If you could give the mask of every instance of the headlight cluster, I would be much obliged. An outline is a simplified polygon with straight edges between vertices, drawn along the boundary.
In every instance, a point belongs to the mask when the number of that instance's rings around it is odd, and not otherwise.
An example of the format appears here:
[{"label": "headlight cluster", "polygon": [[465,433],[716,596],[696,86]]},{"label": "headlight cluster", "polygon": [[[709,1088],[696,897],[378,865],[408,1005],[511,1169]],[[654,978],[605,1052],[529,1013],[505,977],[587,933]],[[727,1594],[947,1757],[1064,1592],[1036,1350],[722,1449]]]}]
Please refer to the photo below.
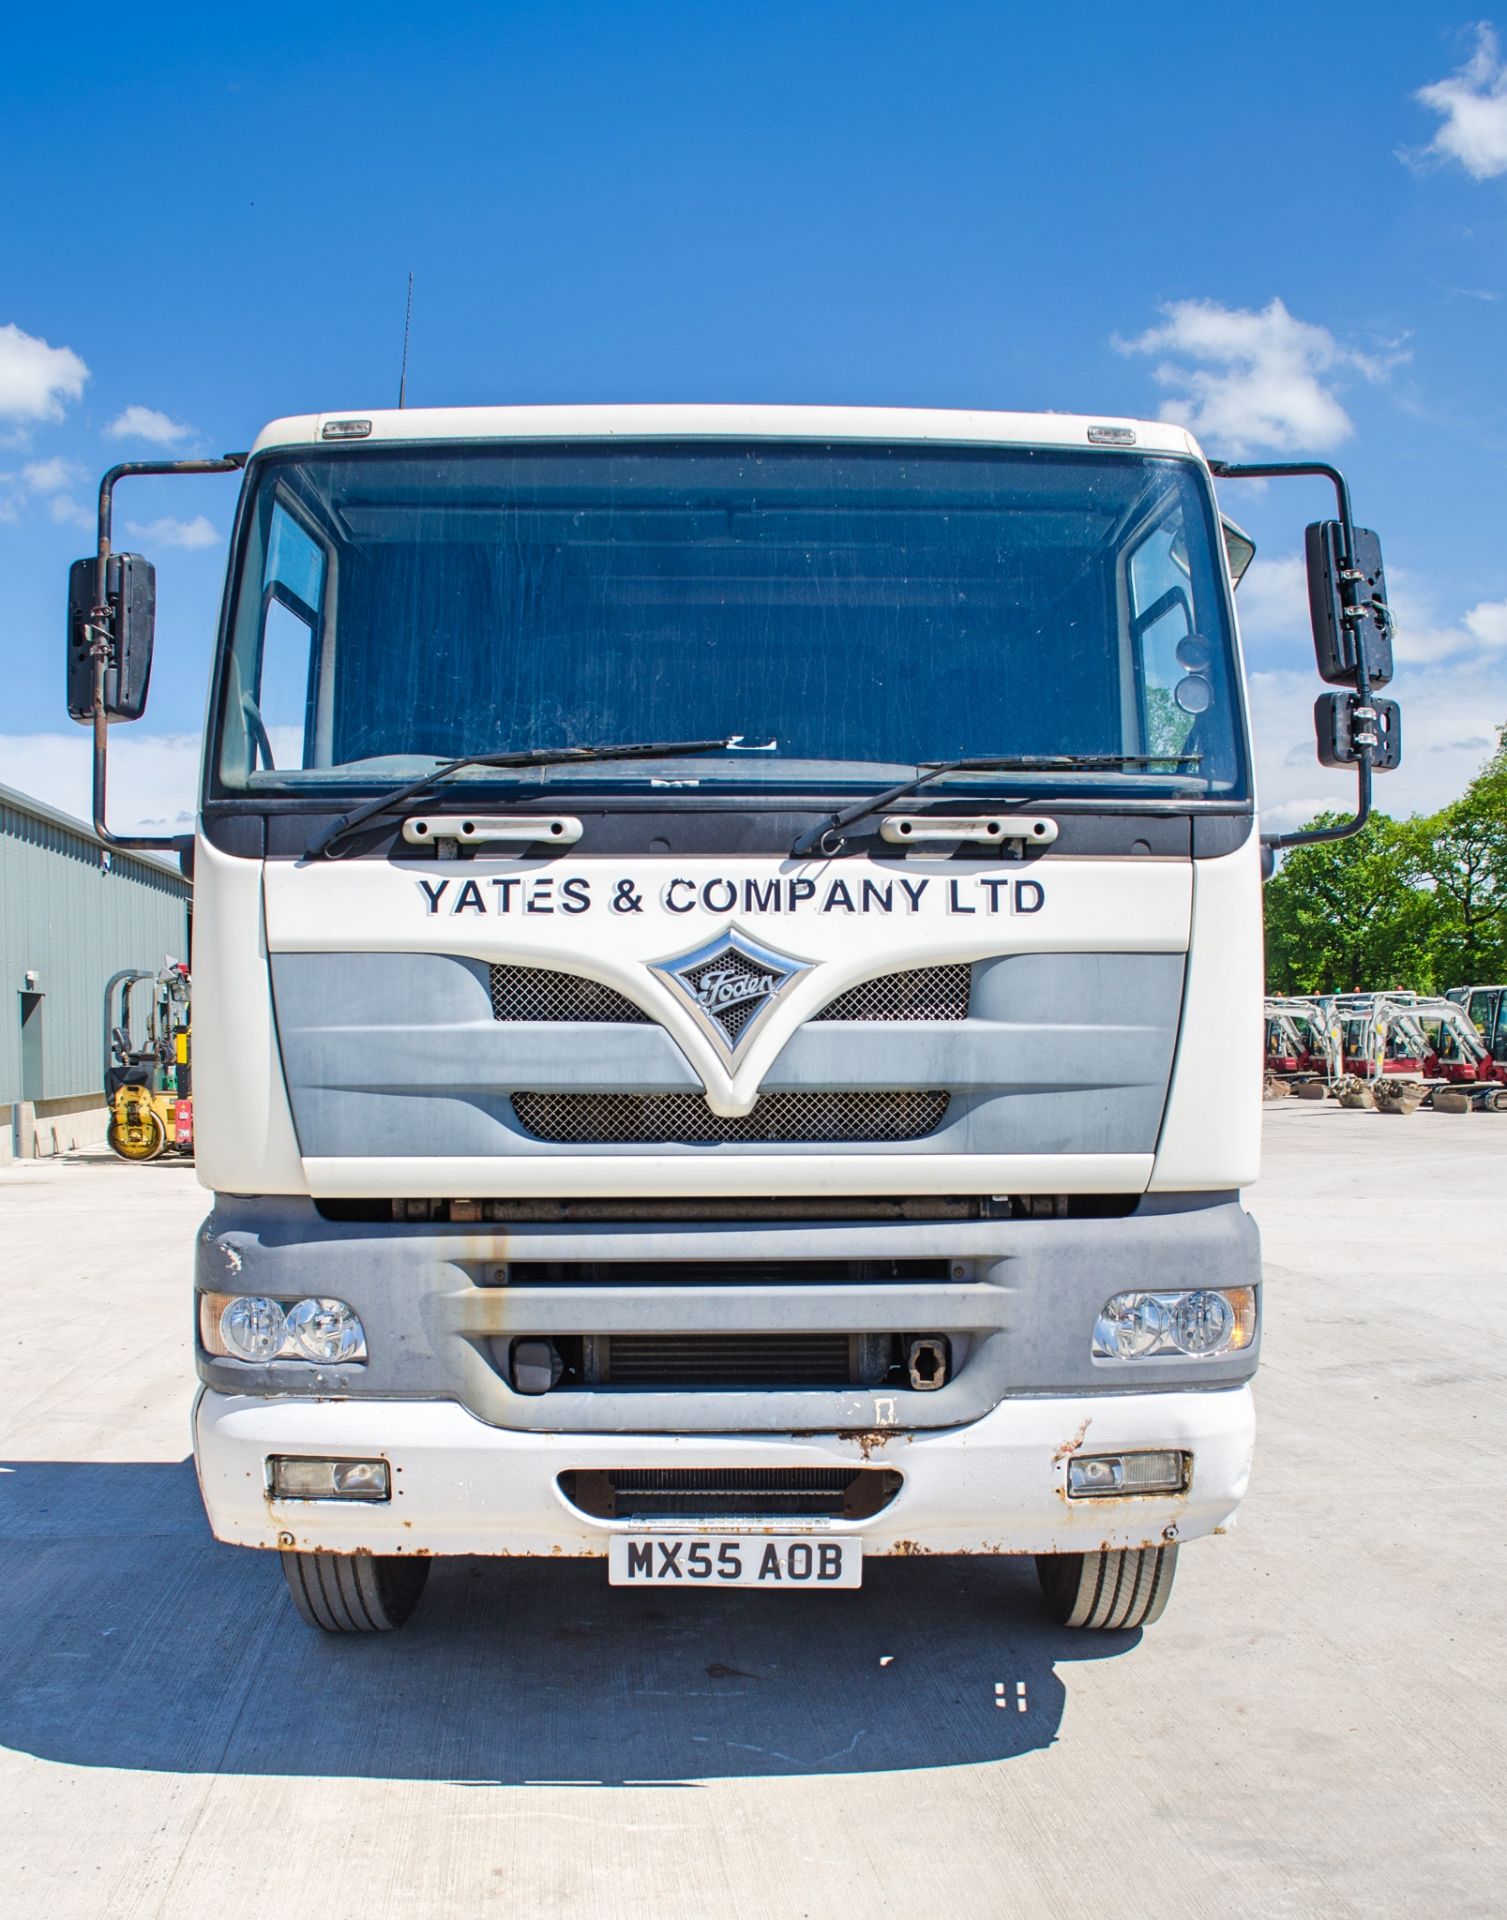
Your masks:
[{"label": "headlight cluster", "polygon": [[1095,1324],[1092,1349],[1094,1358],[1127,1360],[1148,1357],[1212,1358],[1250,1346],[1256,1330],[1256,1289],[1246,1287],[1230,1289],[1203,1289],[1169,1292],[1124,1292],[1109,1299]]},{"label": "headlight cluster", "polygon": [[212,1355],[259,1363],[290,1361],[320,1364],[363,1362],[368,1356],[363,1326],[355,1312],[342,1300],[314,1296],[289,1304],[267,1297],[204,1293],[200,1294],[200,1335],[205,1351]]}]

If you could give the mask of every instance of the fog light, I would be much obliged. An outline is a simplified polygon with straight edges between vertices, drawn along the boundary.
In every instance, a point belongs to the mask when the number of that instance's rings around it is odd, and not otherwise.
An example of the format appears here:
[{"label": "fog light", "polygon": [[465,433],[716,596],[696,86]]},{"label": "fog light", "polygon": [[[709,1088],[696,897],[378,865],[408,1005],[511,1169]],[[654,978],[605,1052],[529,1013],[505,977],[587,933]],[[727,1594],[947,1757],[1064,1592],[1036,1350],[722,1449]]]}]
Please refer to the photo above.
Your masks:
[{"label": "fog light", "polygon": [[1068,1462],[1067,1487],[1069,1498],[1082,1498],[1183,1491],[1188,1483],[1188,1457],[1180,1451],[1147,1451],[1108,1456],[1076,1457]]},{"label": "fog light", "polygon": [[343,1460],[300,1457],[271,1457],[268,1462],[270,1491],[275,1499],[343,1499],[367,1501],[387,1501],[390,1496],[389,1468],[385,1459]]},{"label": "fog light", "polygon": [[1123,1477],[1123,1461],[1118,1457],[1109,1456],[1070,1460],[1068,1468],[1068,1489],[1070,1496],[1079,1496],[1116,1493],[1120,1491]]}]

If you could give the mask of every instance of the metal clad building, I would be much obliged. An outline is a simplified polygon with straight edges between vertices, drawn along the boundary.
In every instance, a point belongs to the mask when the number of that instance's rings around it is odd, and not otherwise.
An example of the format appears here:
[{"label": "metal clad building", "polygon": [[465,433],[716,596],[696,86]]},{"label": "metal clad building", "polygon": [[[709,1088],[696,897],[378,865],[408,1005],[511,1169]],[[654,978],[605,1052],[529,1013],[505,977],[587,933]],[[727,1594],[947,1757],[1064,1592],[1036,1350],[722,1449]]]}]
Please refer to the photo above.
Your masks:
[{"label": "metal clad building", "polygon": [[0,1159],[63,1151],[104,1138],[103,1065],[103,994],[108,977],[127,966],[155,972],[167,958],[188,959],[190,885],[178,873],[153,858],[107,849],[90,828],[34,799],[0,785],[0,1126]]}]

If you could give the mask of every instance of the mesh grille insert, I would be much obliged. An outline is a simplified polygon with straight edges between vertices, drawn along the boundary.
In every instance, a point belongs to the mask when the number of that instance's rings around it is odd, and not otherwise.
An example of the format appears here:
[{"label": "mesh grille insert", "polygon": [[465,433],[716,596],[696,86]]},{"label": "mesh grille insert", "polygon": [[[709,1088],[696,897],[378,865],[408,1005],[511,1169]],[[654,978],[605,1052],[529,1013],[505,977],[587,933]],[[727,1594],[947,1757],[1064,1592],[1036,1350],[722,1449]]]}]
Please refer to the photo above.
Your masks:
[{"label": "mesh grille insert", "polygon": [[[492,1014],[498,1022],[653,1024],[651,1016],[616,990],[586,978],[547,969],[498,963],[490,966]],[[907,1022],[964,1020],[968,1017],[971,970],[967,965],[948,965],[897,972],[858,984],[811,1017],[815,1021]],[[737,965],[737,956],[719,963]],[[749,1012],[760,1004],[752,1001]]]},{"label": "mesh grille insert", "polygon": [[971,967],[961,964],[918,969],[885,975],[851,987],[813,1017],[813,1021],[913,1022],[926,1021],[962,1021],[968,1017],[971,979]]},{"label": "mesh grille insert", "polygon": [[535,1138],[562,1144],[668,1143],[784,1143],[912,1141],[936,1131],[948,1111],[949,1095],[942,1091],[778,1093],[765,1095],[748,1116],[725,1118],[712,1113],[700,1093],[647,1096],[576,1094],[525,1091],[512,1094],[512,1105],[520,1125]]},{"label": "mesh grille insert", "polygon": [[490,969],[493,1019],[500,1022],[579,1022],[621,1024],[652,1024],[650,1016],[616,990],[583,977],[533,967],[493,964]]}]

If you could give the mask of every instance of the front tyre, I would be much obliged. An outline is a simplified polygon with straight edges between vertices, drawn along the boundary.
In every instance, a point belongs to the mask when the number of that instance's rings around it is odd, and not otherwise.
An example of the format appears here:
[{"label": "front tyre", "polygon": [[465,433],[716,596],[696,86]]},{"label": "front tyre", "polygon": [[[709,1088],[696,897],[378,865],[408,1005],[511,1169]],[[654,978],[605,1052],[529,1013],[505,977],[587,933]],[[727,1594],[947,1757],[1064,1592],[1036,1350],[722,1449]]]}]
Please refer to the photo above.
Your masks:
[{"label": "front tyre", "polygon": [[392,1631],[404,1624],[416,1606],[429,1576],[431,1562],[425,1558],[283,1551],[279,1557],[295,1608],[306,1624],[330,1633],[366,1633]]},{"label": "front tyre", "polygon": [[1037,1571],[1047,1610],[1058,1624],[1071,1628],[1130,1630],[1153,1624],[1164,1613],[1174,1580],[1178,1548],[1172,1545],[1165,1547],[1035,1556]]}]

